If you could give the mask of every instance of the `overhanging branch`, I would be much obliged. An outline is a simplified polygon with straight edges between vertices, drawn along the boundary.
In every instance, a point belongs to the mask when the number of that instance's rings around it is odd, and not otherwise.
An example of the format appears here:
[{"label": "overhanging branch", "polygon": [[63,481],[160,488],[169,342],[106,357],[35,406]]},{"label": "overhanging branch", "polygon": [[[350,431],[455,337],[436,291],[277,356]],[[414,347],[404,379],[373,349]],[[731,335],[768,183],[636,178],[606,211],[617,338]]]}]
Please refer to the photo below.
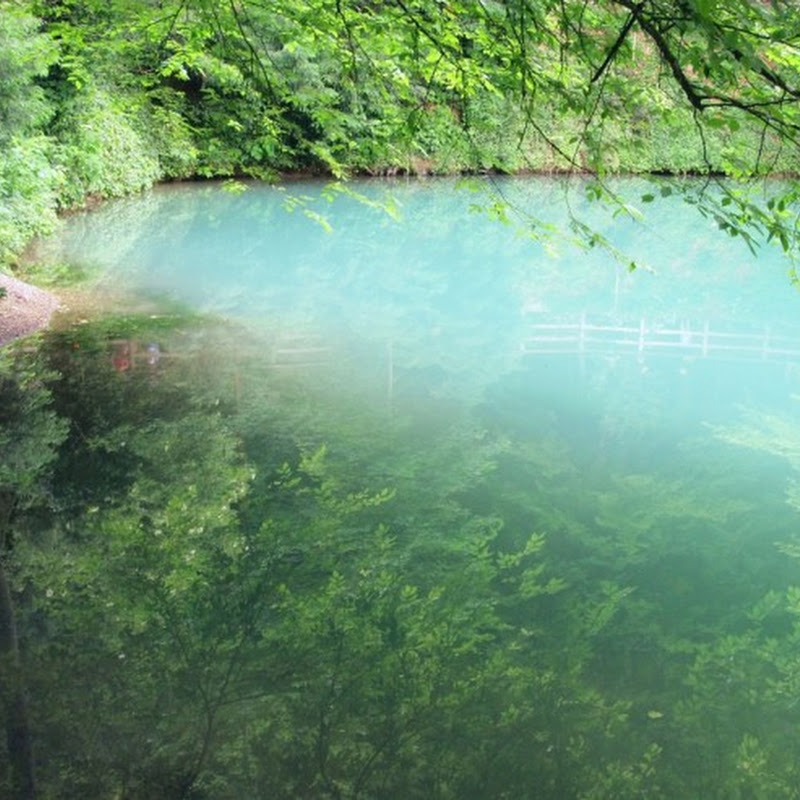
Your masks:
[{"label": "overhanging branch", "polygon": [[[631,12],[616,39],[599,68],[595,72],[589,83],[596,83],[607,69],[616,56],[617,53],[626,39],[636,19],[636,15]],[[640,3],[636,9],[641,9],[645,3]]]},{"label": "overhanging branch", "polygon": [[620,4],[629,10],[641,28],[650,38],[656,46],[662,58],[670,69],[676,81],[691,104],[698,112],[703,110],[705,97],[699,93],[697,89],[692,83],[678,61],[677,57],[657,27],[643,12],[645,3],[634,4],[628,0],[621,0]]}]

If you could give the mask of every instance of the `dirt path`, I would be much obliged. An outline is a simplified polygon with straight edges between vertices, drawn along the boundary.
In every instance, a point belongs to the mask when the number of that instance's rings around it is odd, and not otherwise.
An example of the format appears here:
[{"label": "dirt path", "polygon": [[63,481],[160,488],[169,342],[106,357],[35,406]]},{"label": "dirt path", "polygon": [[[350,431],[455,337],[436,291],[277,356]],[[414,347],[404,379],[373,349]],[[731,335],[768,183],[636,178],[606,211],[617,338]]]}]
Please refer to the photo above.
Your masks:
[{"label": "dirt path", "polygon": [[59,298],[50,293],[0,272],[0,288],[5,289],[6,295],[0,298],[0,347],[15,339],[23,337],[48,326],[51,316],[60,305]]}]

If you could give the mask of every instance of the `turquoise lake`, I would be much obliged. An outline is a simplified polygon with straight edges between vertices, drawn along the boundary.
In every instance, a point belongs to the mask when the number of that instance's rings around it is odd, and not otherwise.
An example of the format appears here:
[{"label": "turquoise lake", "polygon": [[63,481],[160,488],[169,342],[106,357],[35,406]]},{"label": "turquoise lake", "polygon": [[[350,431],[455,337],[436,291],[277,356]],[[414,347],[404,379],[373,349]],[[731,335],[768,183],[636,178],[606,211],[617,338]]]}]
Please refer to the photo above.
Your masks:
[{"label": "turquoise lake", "polygon": [[[453,181],[354,181],[344,189],[313,181],[228,188],[216,183],[166,186],[68,218],[58,236],[37,245],[36,257],[79,267],[91,277],[92,302],[67,314],[46,343],[58,413],[70,421],[70,437],[57,461],[51,536],[64,558],[24,550],[20,573],[41,589],[21,625],[31,654],[32,708],[52,771],[87,751],[106,782],[71,776],[63,796],[107,797],[130,779],[131,797],[378,798],[798,798],[800,731],[800,291],[790,282],[790,261],[768,246],[754,254],[674,196],[641,204],[647,184],[629,181],[614,186],[636,211],[620,213],[587,201],[582,180],[501,179],[459,188]],[[570,242],[570,214],[604,236],[619,253]],[[71,628],[81,597],[86,623]]]}]

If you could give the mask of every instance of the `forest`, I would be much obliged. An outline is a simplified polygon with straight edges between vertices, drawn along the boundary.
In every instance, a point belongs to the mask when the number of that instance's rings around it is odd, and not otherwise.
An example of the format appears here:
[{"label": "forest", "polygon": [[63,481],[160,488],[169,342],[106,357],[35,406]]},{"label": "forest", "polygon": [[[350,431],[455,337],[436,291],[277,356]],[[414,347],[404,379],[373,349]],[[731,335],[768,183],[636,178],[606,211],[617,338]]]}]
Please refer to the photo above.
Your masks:
[{"label": "forest", "polygon": [[[51,229],[57,213],[173,179],[250,176],[269,180],[298,171],[341,178],[351,175],[553,172],[580,172],[598,177],[614,173],[727,175],[748,183],[764,175],[797,172],[798,95],[797,16],[793,2],[727,1],[574,3],[557,0],[344,2],[340,0],[233,2],[213,0],[4,0],[0,6],[0,198],[0,263],[12,263],[32,236]],[[766,209],[741,191],[729,193],[726,207],[690,198],[730,233],[758,231],[792,248],[791,190]]]},{"label": "forest", "polygon": [[[618,403],[592,421],[606,449],[590,453],[566,410],[539,407],[529,430],[489,417],[480,401],[398,396],[390,416],[350,374],[278,378],[224,328],[183,308],[165,313],[68,314],[54,329],[0,349],[0,770],[0,796],[14,800],[322,799],[769,800],[800,797],[800,541],[800,424],[792,413],[743,414],[736,424],[698,424],[682,437],[654,439],[629,460],[620,441],[643,441],[657,426],[638,371],[619,371]],[[676,193],[746,249],[771,241],[791,257],[797,248],[798,136],[800,132],[800,12],[786,0],[622,0],[610,3],[532,0],[0,0],[0,268],[64,287],[82,279],[68,267],[50,276],[22,258],[31,240],[55,230],[63,217],[168,181],[215,179],[228,188],[309,176],[339,184],[355,177],[581,174],[589,195],[616,208],[609,177],[632,174],[678,178],[641,198],[646,205]],[[109,348],[117,341],[159,342],[183,356],[109,377]],[[774,482],[753,487],[751,464]],[[513,376],[492,388],[511,395]],[[673,460],[650,468],[656,450]]]}]

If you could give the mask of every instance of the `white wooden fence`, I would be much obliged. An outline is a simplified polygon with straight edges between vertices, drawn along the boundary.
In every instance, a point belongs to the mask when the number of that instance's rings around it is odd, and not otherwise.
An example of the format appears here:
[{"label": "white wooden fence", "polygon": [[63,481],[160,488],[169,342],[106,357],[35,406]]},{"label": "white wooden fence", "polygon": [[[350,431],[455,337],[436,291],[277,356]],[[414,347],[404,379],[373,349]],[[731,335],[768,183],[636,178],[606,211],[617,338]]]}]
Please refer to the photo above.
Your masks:
[{"label": "white wooden fence", "polygon": [[[641,319],[636,322],[621,322],[593,319],[583,315],[570,319],[554,319],[535,314],[535,321],[526,322],[522,328],[521,351],[522,355],[573,354],[618,356],[631,355],[642,358],[656,355],[695,359],[800,363],[800,330],[727,326],[705,322],[666,323]],[[269,363],[276,368],[300,368],[330,363],[341,357],[335,345],[319,334],[299,332],[280,336],[273,342]]]},{"label": "white wooden fence", "polygon": [[576,319],[565,321],[538,321],[527,324],[522,346],[525,354],[601,354],[612,355],[637,354],[642,356],[654,354],[721,360],[733,360],[793,362],[800,361],[800,331],[790,332],[765,327],[761,329],[715,325],[709,322],[666,324],[641,319],[636,323],[616,323],[604,321],[592,321],[583,315]]}]

